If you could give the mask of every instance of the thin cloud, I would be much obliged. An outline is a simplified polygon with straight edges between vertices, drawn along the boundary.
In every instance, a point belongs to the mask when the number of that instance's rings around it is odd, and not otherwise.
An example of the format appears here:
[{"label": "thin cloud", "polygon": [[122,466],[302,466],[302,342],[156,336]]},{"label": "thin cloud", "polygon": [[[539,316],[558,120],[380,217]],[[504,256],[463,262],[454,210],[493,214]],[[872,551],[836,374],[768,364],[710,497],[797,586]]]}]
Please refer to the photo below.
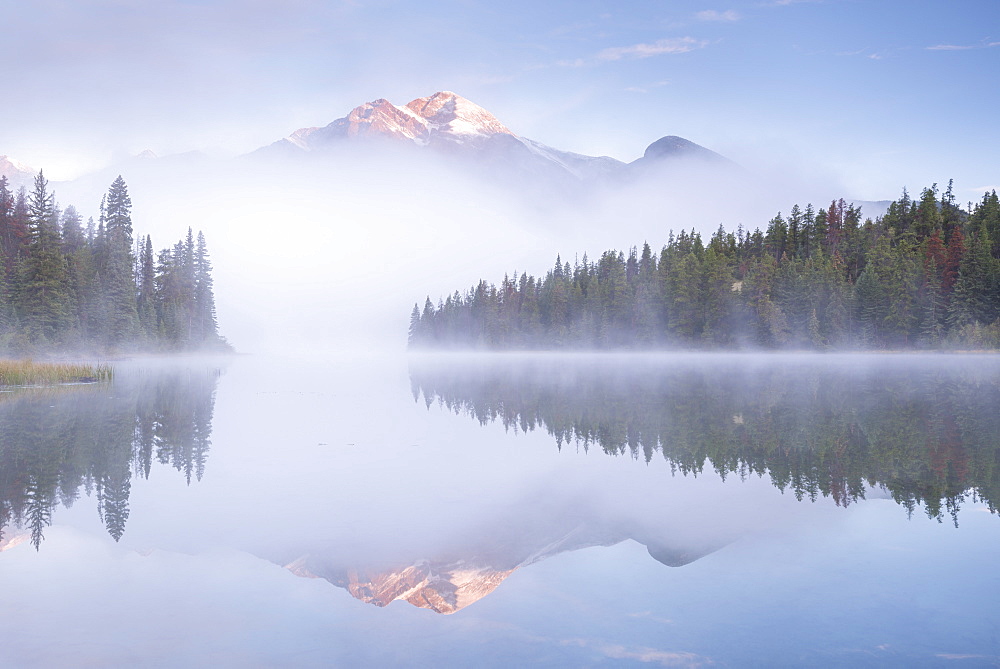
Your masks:
[{"label": "thin cloud", "polygon": [[600,646],[599,651],[609,658],[616,659],[631,660],[646,663],[652,663],[667,667],[687,667],[692,669],[714,664],[710,659],[688,652],[672,652],[643,647],[629,648],[619,645]]},{"label": "thin cloud", "polygon": [[606,657],[613,659],[635,661],[655,664],[667,667],[685,667],[689,669],[696,669],[716,664],[712,659],[689,652],[683,651],[666,651],[645,647],[628,647],[618,644],[607,644],[579,638],[561,640],[558,645],[594,649]]},{"label": "thin cloud", "polygon": [[834,52],[834,55],[840,57],[861,57],[872,60],[881,60],[894,55],[899,51],[907,49],[908,47],[892,49],[875,50],[869,47],[865,47],[857,50],[851,51]]},{"label": "thin cloud", "polygon": [[823,0],[772,0],[771,2],[767,2],[763,3],[763,6],[788,6],[796,4],[812,3],[816,3],[823,2]]},{"label": "thin cloud", "polygon": [[706,10],[695,13],[696,18],[701,21],[720,22],[734,22],[740,20],[741,17],[738,12],[731,10],[722,11],[722,12],[715,10]]},{"label": "thin cloud", "polygon": [[926,50],[939,51],[949,51],[968,50],[976,48],[976,46],[968,45],[939,44],[937,45],[926,47]]},{"label": "thin cloud", "polygon": [[608,48],[599,52],[595,58],[599,61],[615,61],[623,59],[643,59],[659,55],[687,53],[708,46],[708,40],[701,40],[691,37],[661,39],[651,44],[642,43],[629,46]]},{"label": "thin cloud", "polygon": [[625,88],[625,92],[642,93],[647,93],[651,90],[657,88],[671,84],[669,80],[663,80],[643,86],[632,86]]},{"label": "thin cloud", "polygon": [[939,51],[959,51],[989,48],[1000,46],[1000,42],[989,42],[984,39],[981,43],[968,45],[944,44],[939,44],[925,47],[926,50]]}]

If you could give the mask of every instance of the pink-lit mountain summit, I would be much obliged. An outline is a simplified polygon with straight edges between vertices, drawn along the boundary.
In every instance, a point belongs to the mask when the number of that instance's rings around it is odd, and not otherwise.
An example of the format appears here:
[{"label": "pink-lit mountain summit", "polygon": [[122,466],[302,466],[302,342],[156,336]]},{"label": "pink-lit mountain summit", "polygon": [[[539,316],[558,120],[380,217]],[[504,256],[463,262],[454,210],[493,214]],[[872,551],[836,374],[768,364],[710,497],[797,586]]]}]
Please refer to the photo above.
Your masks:
[{"label": "pink-lit mountain summit", "polygon": [[347,143],[376,142],[390,145],[426,148],[464,158],[489,167],[491,171],[552,178],[565,182],[594,181],[647,168],[650,163],[668,163],[675,159],[695,160],[722,165],[731,163],[720,155],[680,137],[668,136],[656,141],[638,161],[627,163],[605,156],[589,156],[557,149],[515,133],[489,111],[473,102],[450,91],[441,91],[399,106],[385,99],[378,99],[361,105],[325,126],[301,128],[281,140],[261,149],[258,153],[282,153],[293,156],[304,153],[322,154],[336,151]]},{"label": "pink-lit mountain summit", "polygon": [[438,141],[464,142],[500,134],[513,136],[512,132],[489,112],[476,104],[451,92],[444,91],[427,97],[415,99],[403,106],[396,105],[385,99],[374,100],[354,108],[347,116],[338,119],[324,127],[301,128],[284,140],[306,151],[320,150],[329,142],[344,138],[385,138],[408,141],[422,146]]}]

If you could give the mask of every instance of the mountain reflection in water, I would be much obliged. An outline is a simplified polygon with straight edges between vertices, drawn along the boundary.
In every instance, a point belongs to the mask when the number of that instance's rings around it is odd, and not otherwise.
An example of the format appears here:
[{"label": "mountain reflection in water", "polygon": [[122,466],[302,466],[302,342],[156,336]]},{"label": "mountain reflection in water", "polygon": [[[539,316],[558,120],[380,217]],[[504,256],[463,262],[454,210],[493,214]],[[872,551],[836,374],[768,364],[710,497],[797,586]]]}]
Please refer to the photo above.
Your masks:
[{"label": "mountain reflection in water", "polygon": [[792,490],[798,499],[829,497],[843,507],[864,498],[866,489],[880,486],[910,513],[921,504],[929,516],[940,520],[948,513],[957,525],[960,505],[971,496],[996,513],[1000,493],[1000,360],[993,356],[674,356],[669,358],[616,356],[538,357],[527,355],[472,358],[416,357],[410,363],[413,398],[471,416],[483,424],[496,421],[517,432],[544,428],[561,448],[568,445],[646,460],[663,456],[675,471],[696,476],[708,465],[722,476],[766,475],[779,490]]},{"label": "mountain reflection in water", "polygon": [[460,537],[455,545],[440,548],[433,558],[419,557],[407,563],[375,564],[346,566],[336,550],[306,554],[285,566],[298,576],[324,579],[346,590],[356,598],[381,608],[398,599],[443,614],[454,613],[490,594],[509,576],[517,570],[567,552],[598,546],[612,546],[631,539],[645,546],[650,556],[664,565],[678,568],[714,551],[735,537],[724,531],[696,538],[679,536],[655,518],[638,515],[625,516],[601,509],[579,498],[569,504],[551,498],[543,492],[528,497],[501,515],[482,519],[482,530]]},{"label": "mountain reflection in water", "polygon": [[149,478],[153,460],[183,473],[189,483],[203,476],[209,448],[218,368],[169,367],[155,370],[118,369],[113,383],[21,390],[0,396],[0,549],[28,538],[38,550],[57,504],[69,507],[79,499],[82,490],[89,496],[96,496],[98,512],[111,537],[117,541],[122,537],[129,515],[129,499],[133,477]]}]

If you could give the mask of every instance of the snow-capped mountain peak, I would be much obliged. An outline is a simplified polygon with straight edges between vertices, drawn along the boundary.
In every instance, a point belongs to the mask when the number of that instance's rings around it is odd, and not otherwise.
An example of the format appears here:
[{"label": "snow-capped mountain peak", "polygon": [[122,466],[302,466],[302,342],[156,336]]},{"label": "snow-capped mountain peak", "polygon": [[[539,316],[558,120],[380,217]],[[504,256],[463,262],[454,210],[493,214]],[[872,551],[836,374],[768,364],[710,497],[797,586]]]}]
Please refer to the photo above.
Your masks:
[{"label": "snow-capped mountain peak", "polygon": [[524,192],[532,191],[547,199],[555,192],[579,192],[580,187],[626,179],[632,174],[642,178],[658,178],[658,169],[675,158],[715,158],[720,163],[729,162],[720,156],[683,138],[668,136],[654,143],[643,158],[628,164],[606,156],[590,156],[559,150],[514,133],[488,110],[451,91],[440,91],[428,96],[415,99],[402,106],[381,98],[363,104],[325,126],[301,128],[285,138],[255,152],[259,157],[282,154],[290,158],[307,153],[334,157],[344,155],[341,150],[350,143],[357,156],[371,150],[377,152],[393,146],[398,148],[419,147],[462,166],[463,170],[479,171],[492,183],[504,182]]},{"label": "snow-capped mountain peak", "polygon": [[380,138],[425,145],[440,139],[459,144],[470,138],[485,138],[500,134],[513,136],[512,132],[487,110],[450,91],[442,91],[429,96],[413,100],[403,107],[381,98],[356,107],[346,116],[338,119],[326,126],[300,128],[277,144],[306,151],[315,151],[341,139],[364,138]]},{"label": "snow-capped mountain peak", "polygon": [[327,127],[339,130],[336,134],[349,137],[362,136],[381,136],[418,141],[424,140],[428,131],[427,122],[406,108],[397,106],[384,99],[377,99],[354,108],[346,117],[335,121]]},{"label": "snow-capped mountain peak", "polygon": [[0,175],[6,176],[10,179],[27,177],[37,173],[34,169],[15,159],[6,155],[0,155]]},{"label": "snow-capped mountain peak", "polygon": [[485,135],[504,134],[513,135],[513,133],[488,111],[472,102],[450,91],[442,91],[428,97],[418,98],[408,103],[405,108],[427,120],[435,130],[456,135]]}]

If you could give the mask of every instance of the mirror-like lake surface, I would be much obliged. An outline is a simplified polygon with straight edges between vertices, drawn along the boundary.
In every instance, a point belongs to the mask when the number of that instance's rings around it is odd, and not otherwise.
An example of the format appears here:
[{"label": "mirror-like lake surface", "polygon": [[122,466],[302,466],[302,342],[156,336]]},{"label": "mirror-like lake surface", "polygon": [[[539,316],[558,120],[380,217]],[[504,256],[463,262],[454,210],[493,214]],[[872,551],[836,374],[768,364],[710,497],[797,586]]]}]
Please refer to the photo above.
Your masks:
[{"label": "mirror-like lake surface", "polygon": [[138,361],[119,366],[112,384],[0,393],[0,647],[9,666],[752,666],[998,666],[1000,659],[1000,356],[502,355],[308,360],[242,356],[226,360]]}]

